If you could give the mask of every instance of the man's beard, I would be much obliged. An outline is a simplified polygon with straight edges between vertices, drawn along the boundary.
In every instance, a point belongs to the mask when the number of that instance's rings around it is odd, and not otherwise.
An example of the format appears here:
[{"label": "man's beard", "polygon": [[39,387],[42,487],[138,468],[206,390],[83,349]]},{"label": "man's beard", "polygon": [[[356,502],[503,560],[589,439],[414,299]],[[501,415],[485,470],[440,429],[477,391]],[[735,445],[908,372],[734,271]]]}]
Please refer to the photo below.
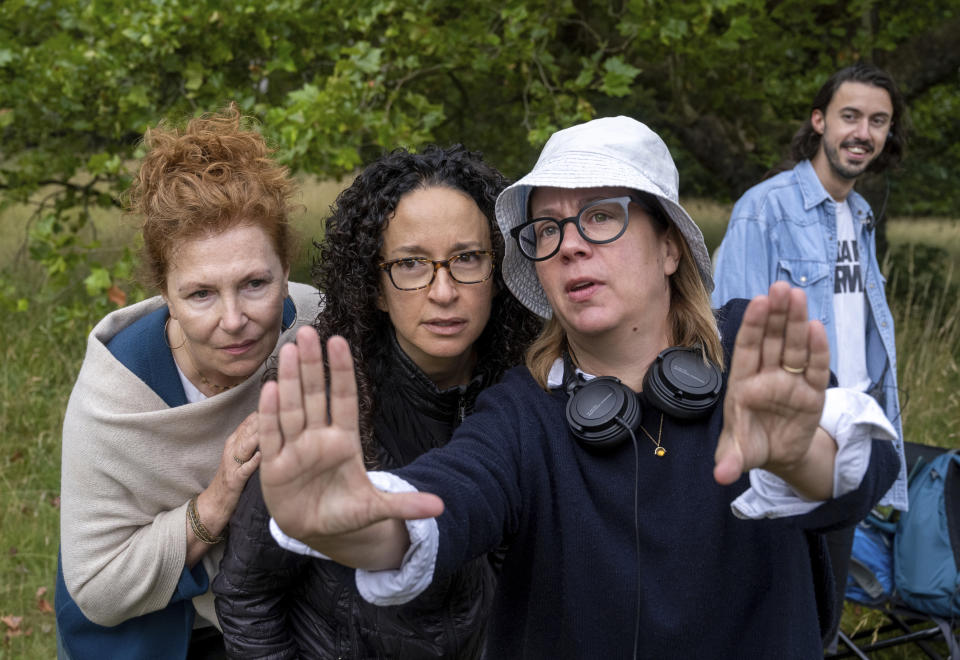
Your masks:
[{"label": "man's beard", "polygon": [[[849,180],[853,180],[860,176],[869,166],[875,160],[875,156],[871,157],[859,164],[847,166],[842,161],[838,149],[824,143],[824,152],[832,171],[840,177]],[[848,147],[859,146],[864,148],[867,156],[873,154],[875,150],[871,142],[855,139],[841,142],[840,147]]]}]

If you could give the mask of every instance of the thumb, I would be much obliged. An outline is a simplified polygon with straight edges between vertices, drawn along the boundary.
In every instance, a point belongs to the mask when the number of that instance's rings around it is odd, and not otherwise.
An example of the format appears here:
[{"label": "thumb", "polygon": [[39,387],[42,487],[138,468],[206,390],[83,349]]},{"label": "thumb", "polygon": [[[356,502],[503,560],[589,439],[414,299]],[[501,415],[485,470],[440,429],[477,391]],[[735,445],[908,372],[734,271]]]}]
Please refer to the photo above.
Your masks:
[{"label": "thumb", "polygon": [[714,480],[721,485],[728,485],[734,483],[741,475],[744,469],[744,458],[743,453],[733,434],[724,430],[721,434],[715,456]]},{"label": "thumb", "polygon": [[380,492],[374,510],[374,517],[378,519],[385,519],[389,518],[407,520],[430,518],[439,516],[443,512],[444,506],[441,498],[433,494],[424,492],[408,492],[390,493]]},{"label": "thumb", "polygon": [[240,466],[240,472],[245,481],[250,478],[259,466],[263,454],[258,450],[254,452],[254,453],[250,459],[249,459]]}]

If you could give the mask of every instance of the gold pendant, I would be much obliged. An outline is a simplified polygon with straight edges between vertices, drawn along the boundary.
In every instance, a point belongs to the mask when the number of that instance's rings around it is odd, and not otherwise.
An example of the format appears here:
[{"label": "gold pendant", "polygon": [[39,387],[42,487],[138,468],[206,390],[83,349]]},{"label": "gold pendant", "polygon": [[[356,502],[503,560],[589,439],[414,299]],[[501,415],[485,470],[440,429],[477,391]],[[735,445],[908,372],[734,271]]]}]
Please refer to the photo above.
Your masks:
[{"label": "gold pendant", "polygon": [[666,449],[660,446],[656,446],[654,454],[658,457],[663,457],[666,453]]}]

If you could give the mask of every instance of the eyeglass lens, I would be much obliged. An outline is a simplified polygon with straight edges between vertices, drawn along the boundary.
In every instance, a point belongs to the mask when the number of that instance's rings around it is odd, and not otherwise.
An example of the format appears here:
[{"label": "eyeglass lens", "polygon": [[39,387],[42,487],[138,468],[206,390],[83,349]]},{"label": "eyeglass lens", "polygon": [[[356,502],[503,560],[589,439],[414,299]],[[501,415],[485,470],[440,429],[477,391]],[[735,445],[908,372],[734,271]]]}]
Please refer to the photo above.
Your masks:
[{"label": "eyeglass lens", "polygon": [[491,255],[487,252],[476,251],[464,253],[453,257],[445,261],[435,261],[424,258],[412,258],[399,260],[390,265],[390,277],[395,286],[402,289],[415,289],[427,287],[433,281],[437,268],[446,267],[455,281],[464,284],[478,283],[487,279],[491,275],[493,263]]},{"label": "eyeglass lens", "polygon": [[589,204],[579,211],[577,216],[560,220],[552,218],[539,218],[521,228],[518,237],[519,246],[526,256],[535,259],[542,259],[551,256],[558,250],[562,237],[565,223],[575,222],[579,232],[586,240],[595,243],[609,242],[619,237],[628,221],[628,198],[602,200]]}]

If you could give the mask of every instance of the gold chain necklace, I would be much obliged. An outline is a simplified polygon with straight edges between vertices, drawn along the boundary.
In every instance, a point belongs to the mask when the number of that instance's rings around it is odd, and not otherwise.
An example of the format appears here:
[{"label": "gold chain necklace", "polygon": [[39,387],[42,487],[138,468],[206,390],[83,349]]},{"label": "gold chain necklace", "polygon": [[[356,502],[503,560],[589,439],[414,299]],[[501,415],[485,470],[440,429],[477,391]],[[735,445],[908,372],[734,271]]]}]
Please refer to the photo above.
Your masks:
[{"label": "gold chain necklace", "polygon": [[197,372],[199,374],[201,382],[205,385],[218,392],[223,392],[228,390],[234,387],[236,385],[221,385],[214,383],[210,382],[198,369]]},{"label": "gold chain necklace", "polygon": [[662,447],[661,442],[662,436],[663,414],[661,411],[658,434],[656,441],[652,436],[641,424],[640,428],[652,442],[656,445],[654,453],[657,457],[663,457],[666,453],[666,449]]}]

